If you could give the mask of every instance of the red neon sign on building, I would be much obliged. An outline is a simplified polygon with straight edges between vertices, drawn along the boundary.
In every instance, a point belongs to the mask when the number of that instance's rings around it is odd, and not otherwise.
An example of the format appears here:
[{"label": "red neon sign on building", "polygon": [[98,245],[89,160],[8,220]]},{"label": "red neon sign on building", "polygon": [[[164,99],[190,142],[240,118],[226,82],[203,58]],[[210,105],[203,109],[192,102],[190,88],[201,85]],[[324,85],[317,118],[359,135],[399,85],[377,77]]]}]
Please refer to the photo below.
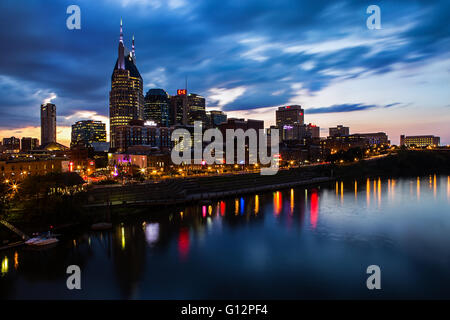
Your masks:
[{"label": "red neon sign on building", "polygon": [[187,94],[187,90],[185,89],[178,89],[177,91],[177,95],[186,95]]}]

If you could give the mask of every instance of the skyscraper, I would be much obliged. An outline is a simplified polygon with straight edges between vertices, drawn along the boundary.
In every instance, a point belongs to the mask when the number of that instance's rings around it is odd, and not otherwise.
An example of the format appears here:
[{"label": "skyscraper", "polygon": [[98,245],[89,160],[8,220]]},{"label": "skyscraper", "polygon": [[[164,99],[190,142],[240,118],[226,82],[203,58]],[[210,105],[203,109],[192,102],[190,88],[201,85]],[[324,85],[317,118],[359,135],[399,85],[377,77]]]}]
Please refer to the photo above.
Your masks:
[{"label": "skyscraper", "polygon": [[195,121],[201,121],[204,126],[208,121],[205,109],[205,98],[199,95],[195,94],[190,94],[187,96],[188,110],[188,124],[193,125]]},{"label": "skyscraper", "polygon": [[276,124],[279,129],[283,129],[284,126],[303,125],[304,123],[304,111],[301,107],[300,105],[291,105],[293,106],[279,107],[276,111]]},{"label": "skyscraper", "polygon": [[282,141],[295,140],[300,140],[304,139],[307,135],[308,129],[304,122],[304,111],[300,105],[289,105],[291,106],[279,107],[276,111],[276,126],[280,131],[280,136]]},{"label": "skyscraper", "polygon": [[94,142],[106,142],[106,131],[105,124],[100,121],[88,120],[79,121],[72,125],[71,142],[71,146],[73,146],[81,144],[85,146],[91,145]]},{"label": "skyscraper", "polygon": [[42,146],[52,143],[56,142],[56,106],[50,103],[46,103],[41,105],[41,142]]},{"label": "skyscraper", "polygon": [[149,89],[145,97],[144,108],[144,120],[154,121],[158,126],[166,127],[170,126],[170,111],[169,113],[170,105],[170,98],[167,92],[162,89]]},{"label": "skyscraper", "polygon": [[170,96],[170,111],[171,125],[187,125],[188,108],[187,91],[184,89],[177,90],[177,95]]},{"label": "skyscraper", "polygon": [[125,48],[123,40],[122,19],[120,25],[120,34],[118,50],[118,56],[111,79],[110,104],[110,137],[111,147],[115,148],[115,129],[119,126],[128,125],[131,120],[143,120],[144,103],[143,88],[143,80],[136,66],[134,36],[132,40],[132,51],[130,52]]}]

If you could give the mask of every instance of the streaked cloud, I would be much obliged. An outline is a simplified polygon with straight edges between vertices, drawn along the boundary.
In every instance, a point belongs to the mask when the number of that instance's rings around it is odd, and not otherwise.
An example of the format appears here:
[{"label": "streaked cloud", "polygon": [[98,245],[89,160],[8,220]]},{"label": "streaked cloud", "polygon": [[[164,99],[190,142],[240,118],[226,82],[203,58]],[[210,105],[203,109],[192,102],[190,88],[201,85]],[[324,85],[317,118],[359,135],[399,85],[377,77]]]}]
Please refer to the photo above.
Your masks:
[{"label": "streaked cloud", "polygon": [[[208,106],[218,107],[234,115],[253,115],[264,118],[269,124],[277,106],[296,103],[303,105],[306,110],[328,108],[335,106],[352,106],[360,111],[348,110],[349,126],[370,125],[365,119],[375,119],[392,130],[387,116],[405,119],[403,126],[418,127],[424,122],[435,123],[433,119],[449,102],[448,85],[450,78],[450,28],[448,22],[450,2],[445,0],[415,1],[392,0],[380,3],[383,30],[368,30],[365,25],[367,3],[356,0],[329,1],[263,0],[195,1],[169,0],[101,0],[97,1],[81,0],[77,2],[82,11],[82,30],[67,31],[63,19],[67,5],[64,1],[47,2],[34,0],[25,4],[6,0],[0,3],[0,12],[3,24],[9,27],[0,34],[4,55],[0,61],[0,128],[9,129],[39,126],[39,105],[46,99],[53,96],[52,102],[57,105],[58,119],[66,123],[82,119],[70,118],[80,110],[89,110],[103,117],[108,116],[108,98],[111,74],[116,57],[120,17],[124,22],[125,45],[131,46],[131,35],[135,35],[138,67],[144,79],[145,90],[160,86],[172,94],[183,87],[187,75],[189,91],[207,97]],[[310,114],[320,127],[331,125],[346,112]],[[401,104],[391,108],[364,108],[364,106],[386,106],[395,103]],[[434,133],[444,135],[447,131],[436,125]],[[419,120],[415,117],[421,107],[427,110]]]},{"label": "streaked cloud", "polygon": [[329,107],[312,108],[308,109],[308,113],[311,114],[327,113],[350,112],[361,111],[370,109],[381,108],[388,108],[393,107],[397,105],[399,105],[399,103],[394,103],[387,105],[383,106],[371,105],[367,105],[360,103],[356,104],[343,104],[328,106]]},{"label": "streaked cloud", "polygon": [[210,104],[217,104],[218,107],[223,107],[223,106],[231,103],[244,94],[246,90],[246,87],[241,86],[243,87],[238,87],[230,89],[220,88],[213,88],[209,89],[209,91],[208,100]]}]

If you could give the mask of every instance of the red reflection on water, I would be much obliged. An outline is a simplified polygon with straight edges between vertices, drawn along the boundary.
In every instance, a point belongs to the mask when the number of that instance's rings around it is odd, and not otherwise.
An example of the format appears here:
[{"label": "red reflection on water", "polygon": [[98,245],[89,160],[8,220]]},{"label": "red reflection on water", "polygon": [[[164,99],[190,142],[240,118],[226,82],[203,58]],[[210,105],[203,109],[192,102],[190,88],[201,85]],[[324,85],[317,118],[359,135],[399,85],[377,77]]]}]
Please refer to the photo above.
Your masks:
[{"label": "red reflection on water", "polygon": [[318,219],[318,213],[319,209],[318,198],[317,190],[313,190],[311,195],[310,214],[310,221],[313,228],[314,229],[316,228]]},{"label": "red reflection on water", "polygon": [[221,201],[220,204],[220,212],[221,216],[224,216],[225,214],[226,209],[226,205],[224,201]]},{"label": "red reflection on water", "polygon": [[206,216],[206,206],[202,206],[202,215],[204,219]]},{"label": "red reflection on water", "polygon": [[186,228],[181,228],[180,231],[178,241],[178,248],[179,254],[181,259],[184,260],[187,258],[189,251],[190,240],[189,237],[189,230]]}]

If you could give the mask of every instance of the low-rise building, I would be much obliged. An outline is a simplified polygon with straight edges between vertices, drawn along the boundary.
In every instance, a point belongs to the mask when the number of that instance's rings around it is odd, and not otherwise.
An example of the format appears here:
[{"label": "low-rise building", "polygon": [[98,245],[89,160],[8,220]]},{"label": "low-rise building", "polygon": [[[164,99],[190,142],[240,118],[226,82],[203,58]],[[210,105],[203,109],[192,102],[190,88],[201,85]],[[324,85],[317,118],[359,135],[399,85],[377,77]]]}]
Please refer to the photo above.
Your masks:
[{"label": "low-rise building", "polygon": [[352,136],[355,136],[365,138],[371,146],[378,145],[378,146],[383,145],[390,145],[390,142],[386,133],[382,132],[379,132],[375,133],[360,133],[352,134]]},{"label": "low-rise building", "polygon": [[4,146],[6,151],[9,152],[14,153],[18,153],[20,150],[20,139],[13,136],[12,137],[3,139],[3,146]]},{"label": "low-rise building", "polygon": [[109,157],[109,165],[112,166],[136,166],[140,168],[147,168],[147,155],[142,155],[120,154],[111,154]]},{"label": "low-rise building", "polygon": [[30,175],[44,175],[53,172],[60,172],[67,171],[67,161],[64,159],[52,159],[42,160],[32,159],[28,160],[24,159],[20,159],[16,160],[10,160],[0,161],[0,176],[6,179],[14,179],[19,180],[24,178]]},{"label": "low-rise building", "polygon": [[436,147],[440,145],[440,137],[439,137],[432,135],[427,135],[409,136],[401,135],[400,138],[400,145],[409,147],[413,146],[418,147],[426,147],[430,146],[432,147]]},{"label": "low-rise building", "polygon": [[345,127],[342,125],[338,125],[335,127],[330,127],[329,130],[329,136],[334,137],[339,136],[343,136],[350,135],[350,129],[349,127]]},{"label": "low-rise building", "polygon": [[144,146],[157,147],[161,149],[171,149],[173,145],[171,139],[171,135],[173,128],[144,125],[144,121],[131,121],[129,125],[123,126],[119,126],[115,128],[115,141],[114,146],[116,147],[116,151],[121,153],[126,152],[129,147],[134,146],[142,145]]},{"label": "low-rise building", "polygon": [[39,146],[39,139],[30,137],[22,137],[21,142],[21,150],[22,152],[26,152],[37,149]]},{"label": "low-rise building", "polygon": [[345,136],[339,136],[329,137],[320,141],[321,146],[324,151],[324,154],[328,153],[332,154],[341,151],[346,151],[353,148],[363,148],[361,149],[368,148],[370,145],[368,139],[359,135],[349,135]]}]

